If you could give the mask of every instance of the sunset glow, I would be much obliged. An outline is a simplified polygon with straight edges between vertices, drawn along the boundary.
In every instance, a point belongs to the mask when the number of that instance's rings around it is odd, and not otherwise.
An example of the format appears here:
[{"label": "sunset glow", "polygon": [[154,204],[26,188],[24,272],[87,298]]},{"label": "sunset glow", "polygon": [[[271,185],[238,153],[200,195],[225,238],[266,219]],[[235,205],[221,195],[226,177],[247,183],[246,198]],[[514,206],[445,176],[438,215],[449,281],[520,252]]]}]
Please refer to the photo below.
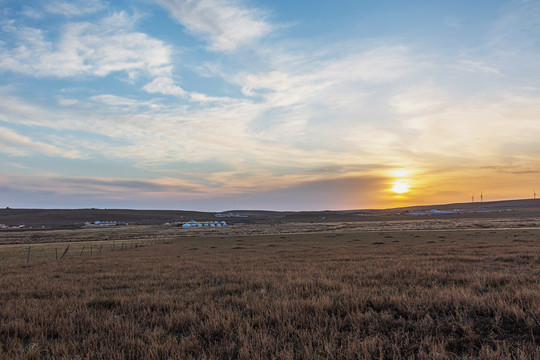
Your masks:
[{"label": "sunset glow", "polygon": [[484,192],[484,201],[533,197],[533,188],[540,189],[540,74],[539,59],[540,1],[440,2],[405,2],[395,0],[368,2],[218,0],[80,1],[27,2],[3,0],[0,33],[0,192],[3,207],[86,207],[216,210],[241,209],[306,210],[376,208],[471,201],[471,194]]},{"label": "sunset glow", "polygon": [[409,187],[407,183],[404,181],[397,181],[391,190],[396,193],[401,194],[406,193],[409,191]]}]

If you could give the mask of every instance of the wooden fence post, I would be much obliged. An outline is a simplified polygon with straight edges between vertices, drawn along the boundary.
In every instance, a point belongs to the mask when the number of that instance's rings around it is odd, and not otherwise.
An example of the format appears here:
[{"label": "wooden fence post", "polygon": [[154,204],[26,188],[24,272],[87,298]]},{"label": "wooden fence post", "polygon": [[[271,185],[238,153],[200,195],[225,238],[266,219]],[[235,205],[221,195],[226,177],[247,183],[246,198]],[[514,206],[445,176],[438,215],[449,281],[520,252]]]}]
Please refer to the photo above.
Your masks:
[{"label": "wooden fence post", "polygon": [[93,254],[93,247],[94,246],[90,245],[91,255]]},{"label": "wooden fence post", "polygon": [[80,255],[81,257],[85,248],[85,246],[83,246],[80,253]]},{"label": "wooden fence post", "polygon": [[58,250],[55,246],[55,253],[56,257],[55,257],[57,261],[58,259]]},{"label": "wooden fence post", "polygon": [[100,244],[99,253],[101,253],[102,249],[103,243]]},{"label": "wooden fence post", "polygon": [[61,261],[65,256],[67,253],[69,249],[70,246],[69,243],[65,250],[61,257],[60,258]]},{"label": "wooden fence post", "polygon": [[27,262],[30,262],[31,252],[31,246],[29,246],[28,251],[27,258]]}]

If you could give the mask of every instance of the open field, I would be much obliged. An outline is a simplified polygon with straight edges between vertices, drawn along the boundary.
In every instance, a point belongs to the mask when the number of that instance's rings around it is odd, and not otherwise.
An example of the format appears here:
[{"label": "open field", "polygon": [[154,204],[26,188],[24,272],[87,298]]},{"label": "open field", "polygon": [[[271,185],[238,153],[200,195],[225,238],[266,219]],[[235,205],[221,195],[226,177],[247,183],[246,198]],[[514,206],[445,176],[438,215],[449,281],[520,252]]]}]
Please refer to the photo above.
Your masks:
[{"label": "open field", "polygon": [[27,261],[28,247],[31,246],[31,260],[54,260],[62,254],[69,243],[70,248],[67,257],[93,254],[94,250],[104,252],[143,246],[158,243],[176,241],[188,237],[238,236],[257,235],[320,234],[371,232],[393,232],[442,230],[446,231],[467,230],[487,231],[492,230],[508,230],[507,238],[512,236],[514,230],[540,229],[540,218],[533,212],[524,212],[520,214],[495,213],[470,215],[466,218],[453,215],[431,216],[420,219],[408,217],[384,216],[377,220],[356,217],[356,221],[340,222],[326,220],[320,222],[321,214],[310,213],[309,221],[276,223],[272,221],[268,221],[256,224],[239,224],[218,228],[190,228],[186,229],[170,225],[90,226],[86,226],[79,229],[66,229],[58,230],[44,229],[6,230],[0,231],[0,263],[18,263]]},{"label": "open field", "polygon": [[[293,223],[283,228],[271,227],[232,227],[212,233],[200,231],[183,232],[179,229],[153,227],[97,229],[89,237],[87,229],[64,233],[63,243],[41,243],[46,247],[65,245],[67,241],[116,241],[137,236],[142,241],[157,235],[168,243],[80,256],[76,252],[61,261],[35,259],[28,263],[3,262],[0,267],[0,359],[192,359],[305,359],[309,358],[366,359],[540,359],[540,229],[512,229],[466,228],[459,230],[387,230],[387,223],[376,231],[350,231],[352,225],[333,224],[336,228],[301,233]],[[18,244],[0,246],[0,252],[10,246],[24,250],[37,232],[21,232]],[[59,232],[50,232],[50,238],[59,238]]]}]

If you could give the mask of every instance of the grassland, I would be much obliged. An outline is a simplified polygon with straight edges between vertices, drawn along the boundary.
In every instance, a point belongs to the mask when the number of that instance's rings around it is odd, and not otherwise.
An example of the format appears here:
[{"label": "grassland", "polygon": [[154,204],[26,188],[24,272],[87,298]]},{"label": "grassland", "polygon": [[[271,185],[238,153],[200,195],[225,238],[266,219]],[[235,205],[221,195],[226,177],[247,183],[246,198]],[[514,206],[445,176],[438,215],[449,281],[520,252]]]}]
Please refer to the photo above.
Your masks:
[{"label": "grassland", "polygon": [[[0,263],[0,358],[15,359],[441,359],[540,359],[540,230],[533,229],[348,232],[345,226],[342,231],[302,233],[251,233],[244,228],[224,230],[211,234],[203,232],[182,233],[179,229],[141,228],[137,230],[140,241],[154,233],[170,243],[89,254],[73,254],[60,261],[35,259],[29,263]],[[87,241],[126,241],[137,234],[114,230],[103,240],[106,229]],[[21,238],[18,245],[23,250],[31,240]],[[73,232],[71,236],[87,237],[89,233]],[[42,246],[60,246],[42,241]]]}]

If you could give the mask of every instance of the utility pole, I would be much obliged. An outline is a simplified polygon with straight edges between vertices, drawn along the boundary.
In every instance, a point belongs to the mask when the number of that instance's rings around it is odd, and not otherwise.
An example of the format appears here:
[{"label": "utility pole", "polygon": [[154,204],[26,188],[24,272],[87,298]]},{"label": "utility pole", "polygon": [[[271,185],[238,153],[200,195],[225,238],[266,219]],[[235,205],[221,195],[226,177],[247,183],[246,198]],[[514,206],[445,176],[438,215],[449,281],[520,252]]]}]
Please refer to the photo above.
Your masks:
[{"label": "utility pole", "polygon": [[474,203],[474,193],[471,198],[473,203]]},{"label": "utility pole", "polygon": [[483,194],[482,192],[480,196],[481,202],[483,202]]}]

